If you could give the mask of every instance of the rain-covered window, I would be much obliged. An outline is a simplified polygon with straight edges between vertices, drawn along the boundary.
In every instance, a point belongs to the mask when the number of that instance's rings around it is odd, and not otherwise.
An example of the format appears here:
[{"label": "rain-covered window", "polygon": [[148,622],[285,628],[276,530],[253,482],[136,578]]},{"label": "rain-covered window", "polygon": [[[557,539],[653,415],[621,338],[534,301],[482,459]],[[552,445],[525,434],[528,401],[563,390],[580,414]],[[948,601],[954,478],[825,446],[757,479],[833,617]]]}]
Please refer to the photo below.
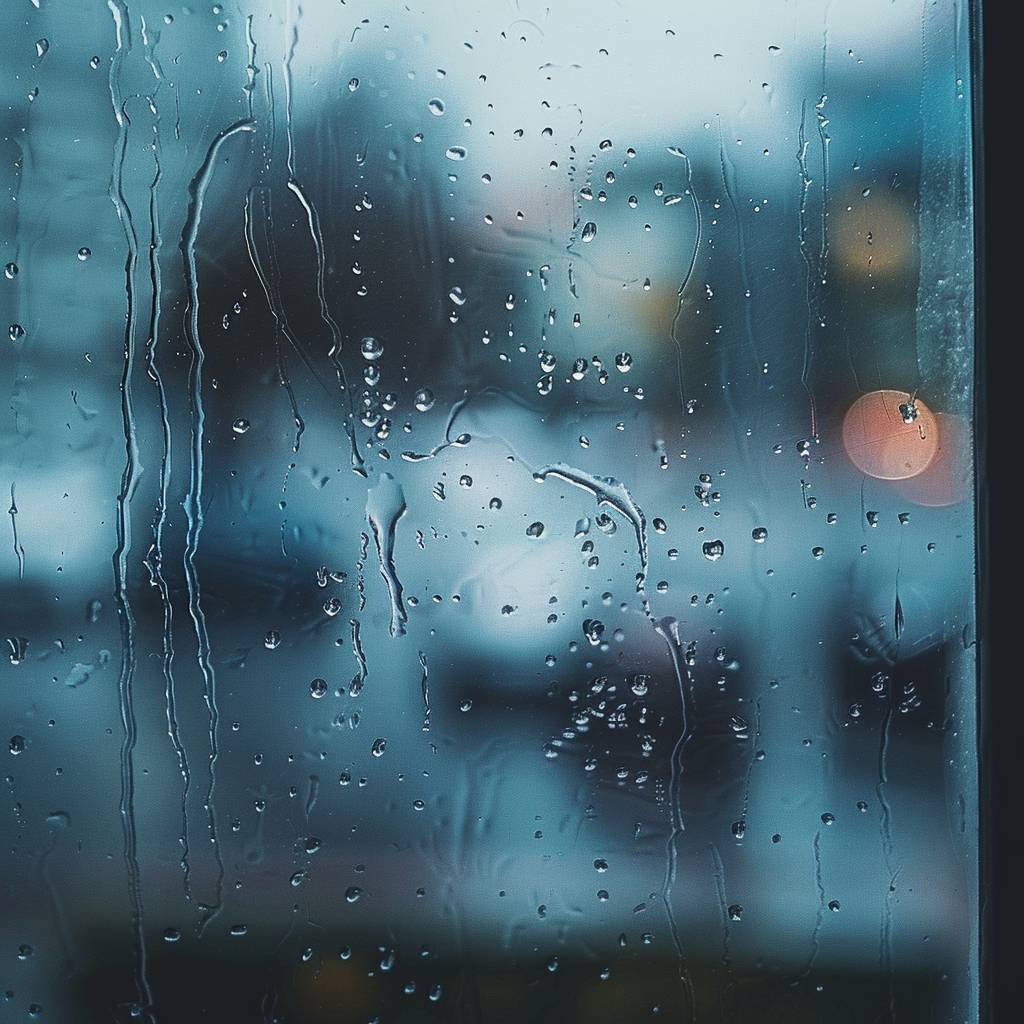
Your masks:
[{"label": "rain-covered window", "polygon": [[7,0],[0,15],[0,306],[4,336],[0,413],[2,719],[0,1017],[58,1022],[521,1022],[973,1022],[977,1004],[971,117],[972,25],[967,3],[811,0],[479,2]]}]

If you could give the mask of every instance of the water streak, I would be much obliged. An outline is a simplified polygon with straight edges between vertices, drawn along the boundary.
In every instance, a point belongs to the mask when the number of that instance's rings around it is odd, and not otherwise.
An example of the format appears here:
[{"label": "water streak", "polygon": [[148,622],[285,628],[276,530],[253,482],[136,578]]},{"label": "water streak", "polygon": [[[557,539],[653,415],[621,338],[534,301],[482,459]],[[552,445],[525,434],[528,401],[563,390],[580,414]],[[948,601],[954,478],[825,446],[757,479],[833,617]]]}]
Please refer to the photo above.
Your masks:
[{"label": "water streak", "polygon": [[186,333],[191,355],[189,370],[189,391],[191,434],[189,486],[185,506],[187,527],[184,566],[190,612],[198,644],[197,656],[209,718],[210,765],[205,804],[208,821],[208,830],[217,863],[216,895],[214,904],[206,906],[199,928],[200,933],[219,910],[223,901],[224,865],[217,834],[214,795],[218,749],[218,715],[215,674],[211,663],[211,651],[195,560],[204,520],[202,500],[205,414],[202,389],[205,354],[200,338],[198,280],[195,250],[206,191],[212,179],[217,156],[222,145],[235,134],[255,131],[253,119],[246,118],[235,122],[219,132],[212,142],[204,160],[188,187],[189,205],[179,247],[182,254],[188,297]]},{"label": "water streak", "polygon": [[397,522],[405,513],[407,508],[402,488],[389,473],[382,473],[377,483],[367,494],[366,513],[378,554],[380,573],[386,584],[391,606],[390,633],[392,637],[404,635],[407,615],[403,602],[403,589],[394,565],[394,547]]},{"label": "water streak", "polygon": [[123,856],[127,872],[134,947],[134,981],[138,1000],[136,1007],[151,1021],[152,994],[148,979],[144,926],[144,912],[137,847],[134,758],[138,730],[134,704],[133,682],[136,664],[135,639],[135,620],[128,593],[127,555],[132,546],[130,507],[141,469],[136,433],[132,383],[133,379],[136,320],[135,276],[138,256],[137,235],[124,189],[124,169],[130,123],[121,92],[120,82],[125,54],[132,44],[127,8],[118,0],[107,0],[115,28],[115,53],[109,71],[109,92],[118,131],[114,149],[109,194],[125,236],[127,248],[125,267],[126,324],[123,339],[124,358],[120,384],[125,460],[116,506],[116,545],[112,560],[122,653],[118,682],[119,701],[123,735],[120,753],[121,788],[119,810],[122,824]]},{"label": "water streak", "polygon": [[636,577],[636,591],[641,597],[644,613],[651,619],[651,611],[646,592],[646,582],[648,571],[648,550],[646,532],[646,517],[624,484],[611,477],[599,477],[564,463],[557,463],[545,467],[534,473],[535,479],[542,481],[550,477],[564,480],[592,494],[599,506],[606,504],[628,520],[633,527],[637,545],[640,567]]},{"label": "water streak", "polygon": [[18,574],[19,580],[24,580],[25,556],[24,548],[19,541],[17,529],[17,520],[18,510],[15,497],[15,483],[12,481],[10,490],[11,498],[11,503],[8,511],[11,519],[13,540],[13,548],[18,564]]}]

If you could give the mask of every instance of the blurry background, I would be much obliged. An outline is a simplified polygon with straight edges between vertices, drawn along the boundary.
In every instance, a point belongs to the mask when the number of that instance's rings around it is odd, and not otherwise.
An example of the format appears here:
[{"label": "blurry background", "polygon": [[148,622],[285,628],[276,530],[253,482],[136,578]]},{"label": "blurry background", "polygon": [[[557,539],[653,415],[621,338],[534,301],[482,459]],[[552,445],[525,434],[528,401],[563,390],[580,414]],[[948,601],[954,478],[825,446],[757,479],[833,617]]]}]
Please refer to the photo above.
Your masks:
[{"label": "blurry background", "polygon": [[4,341],[0,488],[11,509],[0,564],[4,751],[0,1017],[69,1021],[703,1021],[956,1022],[975,1019],[975,790],[971,461],[971,198],[967,12],[961,3],[600,3],[168,5],[17,0],[0,12],[0,260]]}]

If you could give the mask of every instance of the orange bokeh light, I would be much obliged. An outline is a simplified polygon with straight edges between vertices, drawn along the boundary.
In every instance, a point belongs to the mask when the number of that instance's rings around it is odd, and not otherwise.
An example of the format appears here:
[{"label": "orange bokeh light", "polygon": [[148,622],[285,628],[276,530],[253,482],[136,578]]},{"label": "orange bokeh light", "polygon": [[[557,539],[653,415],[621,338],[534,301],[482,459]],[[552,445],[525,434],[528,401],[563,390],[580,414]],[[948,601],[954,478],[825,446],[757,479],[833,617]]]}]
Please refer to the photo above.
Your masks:
[{"label": "orange bokeh light", "polygon": [[901,494],[918,505],[936,508],[949,506],[961,502],[969,496],[971,488],[971,437],[967,424],[960,416],[938,413],[937,418],[939,441],[937,453],[924,471],[915,477],[900,481],[898,487]]},{"label": "orange bokeh light", "polygon": [[935,414],[918,398],[912,403],[917,415],[908,421],[899,408],[911,402],[911,394],[895,390],[879,390],[863,395],[852,404],[844,418],[842,432],[844,448],[854,465],[867,475],[883,480],[906,480],[924,472],[936,456],[939,448],[939,427]]}]

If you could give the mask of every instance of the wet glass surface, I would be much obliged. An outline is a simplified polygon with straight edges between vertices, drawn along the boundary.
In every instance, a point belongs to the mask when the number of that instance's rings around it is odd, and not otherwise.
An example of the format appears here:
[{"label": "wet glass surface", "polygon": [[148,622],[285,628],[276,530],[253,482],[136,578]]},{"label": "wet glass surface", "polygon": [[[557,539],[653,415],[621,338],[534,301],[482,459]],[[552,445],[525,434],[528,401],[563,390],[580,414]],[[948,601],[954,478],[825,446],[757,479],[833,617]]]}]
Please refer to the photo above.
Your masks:
[{"label": "wet glass surface", "polygon": [[11,501],[0,559],[3,909],[0,919],[0,1019],[57,1021],[500,1022],[963,1022],[977,1019],[972,440],[973,283],[968,9],[962,3],[562,3],[159,5],[24,0],[0,12],[0,301],[5,325],[0,488]]}]

